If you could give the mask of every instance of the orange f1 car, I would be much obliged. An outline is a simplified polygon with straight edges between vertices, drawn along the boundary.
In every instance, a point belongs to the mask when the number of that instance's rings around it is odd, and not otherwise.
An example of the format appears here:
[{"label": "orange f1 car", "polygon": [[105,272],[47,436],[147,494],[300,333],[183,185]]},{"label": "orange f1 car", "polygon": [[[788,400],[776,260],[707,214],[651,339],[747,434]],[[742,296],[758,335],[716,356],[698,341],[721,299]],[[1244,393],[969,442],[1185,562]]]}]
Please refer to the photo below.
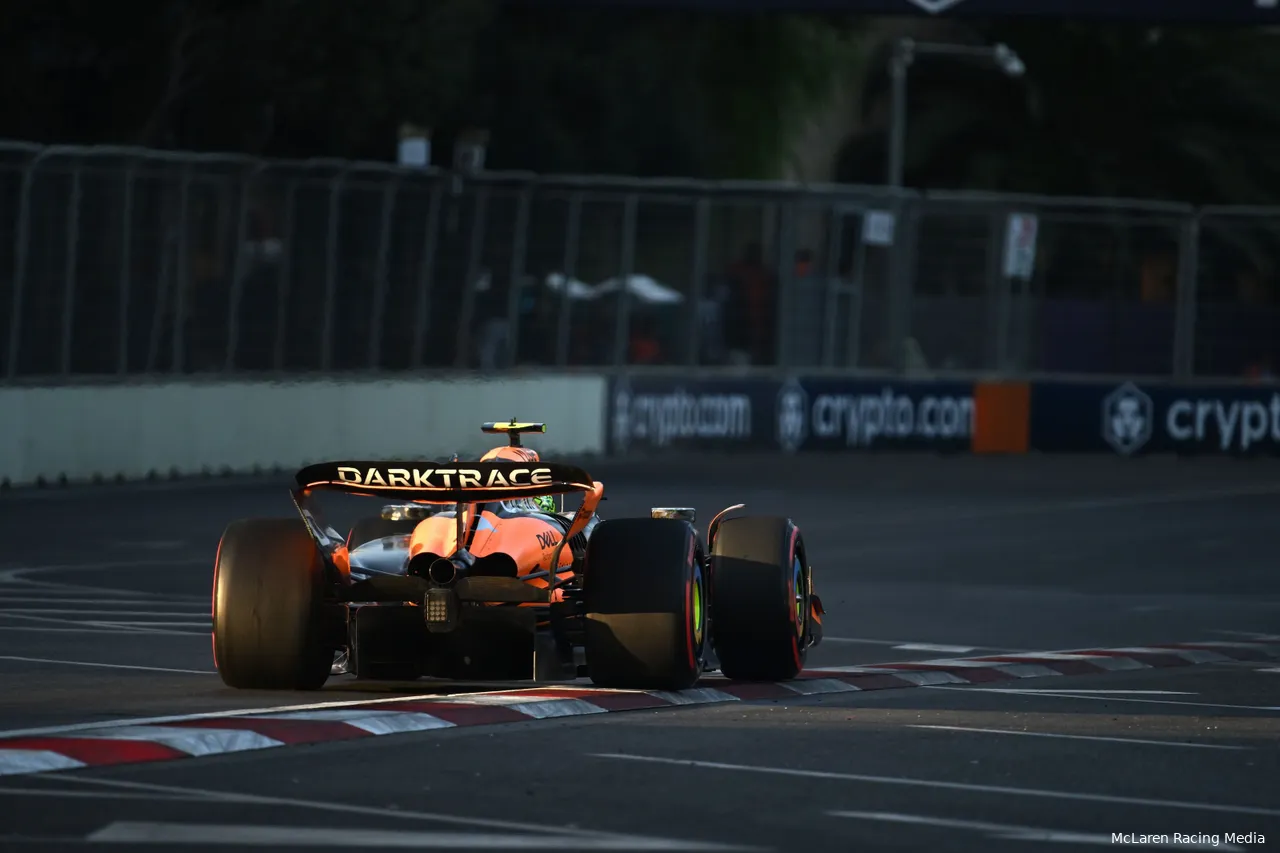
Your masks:
[{"label": "orange f1 car", "polygon": [[[712,670],[737,680],[788,680],[800,673],[809,650],[822,640],[822,604],[816,595],[803,539],[795,523],[784,517],[725,517],[741,503],[716,514],[702,538],[690,508],[653,508],[649,517],[602,520],[596,513],[605,487],[577,466],[543,462],[534,450],[522,446],[521,434],[546,431],[542,423],[484,423],[483,432],[507,434],[509,444],[492,450],[475,462],[337,462],[312,465],[298,472],[293,495],[300,517],[238,520],[228,525],[219,544],[214,570],[213,642],[216,667],[227,686],[250,689],[320,689],[334,672],[370,679],[401,680],[425,676],[459,680],[571,680],[585,676],[601,687],[684,690]],[[394,500],[378,516],[358,521],[346,537],[323,525],[310,498],[322,489]],[[564,511],[565,495],[581,495],[577,510]]]}]

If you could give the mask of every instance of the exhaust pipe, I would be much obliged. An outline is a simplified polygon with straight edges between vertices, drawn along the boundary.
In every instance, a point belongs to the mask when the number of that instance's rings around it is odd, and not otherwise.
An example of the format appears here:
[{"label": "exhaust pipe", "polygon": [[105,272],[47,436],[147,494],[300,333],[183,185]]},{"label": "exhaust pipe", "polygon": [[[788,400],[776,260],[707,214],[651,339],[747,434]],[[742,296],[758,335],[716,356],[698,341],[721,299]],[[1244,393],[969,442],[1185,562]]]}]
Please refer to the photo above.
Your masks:
[{"label": "exhaust pipe", "polygon": [[428,578],[437,585],[446,587],[454,584],[458,578],[458,569],[452,561],[445,559],[436,559],[427,570]]}]

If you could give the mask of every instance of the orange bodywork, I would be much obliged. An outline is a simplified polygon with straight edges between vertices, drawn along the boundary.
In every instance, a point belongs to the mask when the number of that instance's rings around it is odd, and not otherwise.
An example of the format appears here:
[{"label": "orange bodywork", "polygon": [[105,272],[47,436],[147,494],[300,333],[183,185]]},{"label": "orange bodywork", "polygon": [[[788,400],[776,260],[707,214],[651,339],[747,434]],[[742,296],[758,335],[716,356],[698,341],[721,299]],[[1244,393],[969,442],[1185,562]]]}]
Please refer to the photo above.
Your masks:
[{"label": "orange bodywork", "polygon": [[[593,513],[603,493],[603,484],[596,482],[591,491],[584,494],[584,499],[567,536],[560,527],[534,517],[501,517],[490,511],[477,512],[476,504],[463,505],[462,543],[458,541],[459,526],[455,517],[435,516],[420,521],[411,535],[408,555],[410,559],[424,553],[447,557],[457,552],[463,543],[476,558],[504,553],[515,561],[519,578],[545,572],[545,576],[529,578],[527,582],[538,588],[547,588],[551,574],[552,560],[556,561],[555,576],[560,582],[572,577],[573,552],[568,547],[560,548],[557,560],[556,551],[561,541],[581,531]],[[484,455],[480,461],[539,462],[540,458],[534,449],[515,446],[496,447]],[[562,601],[562,592],[554,590],[551,601]]]},{"label": "orange bodywork", "polygon": [[[521,577],[540,572],[549,572],[556,547],[564,536],[562,530],[547,522],[531,517],[502,518],[491,512],[485,511],[476,516],[474,504],[464,506],[463,542],[475,531],[467,550],[478,558],[500,553],[512,557],[517,567],[517,576]],[[410,559],[422,553],[449,556],[459,550],[457,535],[458,526],[455,518],[436,516],[419,521],[410,539],[409,550]],[[562,548],[557,563],[557,577],[569,578],[573,561],[571,549]],[[547,587],[547,577],[530,579],[528,583],[540,587]]]}]

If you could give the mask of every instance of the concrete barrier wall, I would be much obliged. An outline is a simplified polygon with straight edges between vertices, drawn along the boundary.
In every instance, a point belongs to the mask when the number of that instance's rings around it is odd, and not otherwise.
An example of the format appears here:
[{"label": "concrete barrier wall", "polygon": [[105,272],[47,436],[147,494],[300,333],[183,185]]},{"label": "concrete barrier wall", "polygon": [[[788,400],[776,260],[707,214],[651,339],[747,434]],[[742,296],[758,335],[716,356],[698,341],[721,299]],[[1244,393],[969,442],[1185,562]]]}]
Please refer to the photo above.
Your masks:
[{"label": "concrete barrier wall", "polygon": [[293,469],[315,461],[348,458],[429,458],[450,453],[475,454],[495,444],[495,436],[479,433],[481,422],[514,418],[547,422],[548,433],[535,439],[537,449],[548,456],[603,453],[606,381],[603,377],[544,375],[526,378],[433,380],[412,378],[392,380],[342,379],[278,382],[181,382],[145,384],[0,388],[0,483],[16,486],[63,479],[69,482]]}]

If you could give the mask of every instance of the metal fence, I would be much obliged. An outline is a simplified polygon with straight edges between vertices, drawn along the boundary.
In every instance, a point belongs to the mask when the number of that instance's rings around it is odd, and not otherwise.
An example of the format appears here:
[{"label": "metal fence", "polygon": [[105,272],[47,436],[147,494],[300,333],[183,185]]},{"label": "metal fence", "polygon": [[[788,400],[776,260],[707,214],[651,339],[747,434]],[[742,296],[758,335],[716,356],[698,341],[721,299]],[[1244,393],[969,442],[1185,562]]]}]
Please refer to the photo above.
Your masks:
[{"label": "metal fence", "polygon": [[[1280,209],[1199,209],[1166,203],[937,193],[892,195],[881,188],[655,180],[493,173],[466,176],[373,163],[276,160],[109,148],[42,147],[0,143],[0,304],[10,310],[0,327],[0,381],[153,374],[565,367],[770,365],[796,369],[856,369],[1238,378],[1274,366],[1280,343],[1274,263],[1280,259]],[[1006,224],[1011,213],[1035,213],[1040,223],[1034,272],[1028,280],[1004,275]]]}]

